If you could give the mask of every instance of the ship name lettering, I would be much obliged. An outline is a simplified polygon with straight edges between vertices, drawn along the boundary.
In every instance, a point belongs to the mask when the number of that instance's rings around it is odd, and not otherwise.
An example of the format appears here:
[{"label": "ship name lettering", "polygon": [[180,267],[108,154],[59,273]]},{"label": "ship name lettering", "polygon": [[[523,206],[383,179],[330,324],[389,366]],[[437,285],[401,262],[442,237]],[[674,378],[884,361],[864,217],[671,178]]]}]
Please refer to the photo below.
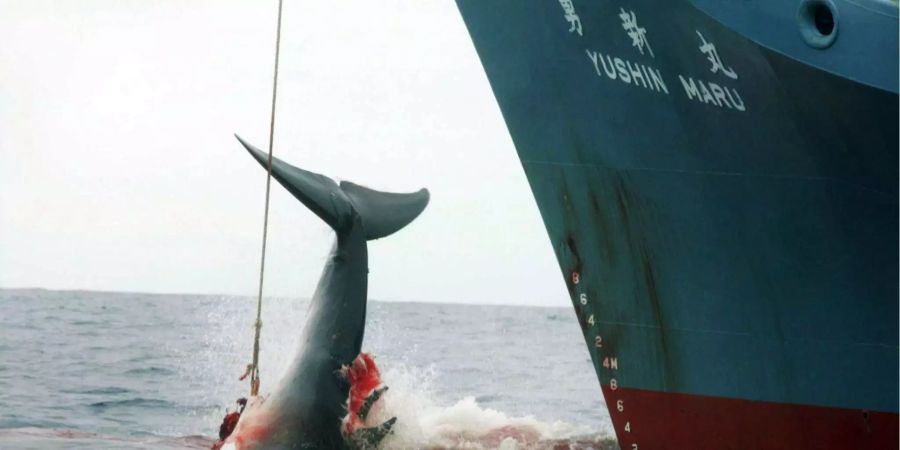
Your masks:
[{"label": "ship name lettering", "polygon": [[708,60],[712,65],[710,69],[712,73],[720,72],[724,75],[735,80],[739,78],[737,74],[731,67],[726,67],[718,53],[714,43],[708,42],[698,29],[696,32],[700,39],[701,43],[700,48],[699,46],[700,51],[706,55]]},{"label": "ship name lettering", "polygon": [[621,7],[619,17],[622,22],[622,26],[632,40],[632,46],[638,49],[642,56],[644,52],[645,47],[651,57],[655,57],[647,39],[647,33],[645,28],[638,25],[636,14],[632,11],[627,11]]},{"label": "ship name lettering", "polygon": [[659,69],[646,65],[637,63],[617,57],[602,53],[598,51],[586,50],[587,55],[592,63],[598,77],[616,80],[652,91],[661,93],[670,94]]},{"label": "ship name lettering", "polygon": [[705,81],[679,75],[678,77],[684,89],[687,99],[722,108],[734,109],[741,112],[746,111],[746,106],[737,89],[732,88],[720,85],[710,81]]},{"label": "ship name lettering", "polygon": [[564,12],[564,17],[570,24],[569,33],[576,33],[582,37],[583,33],[582,25],[579,17],[571,0],[558,0]]}]

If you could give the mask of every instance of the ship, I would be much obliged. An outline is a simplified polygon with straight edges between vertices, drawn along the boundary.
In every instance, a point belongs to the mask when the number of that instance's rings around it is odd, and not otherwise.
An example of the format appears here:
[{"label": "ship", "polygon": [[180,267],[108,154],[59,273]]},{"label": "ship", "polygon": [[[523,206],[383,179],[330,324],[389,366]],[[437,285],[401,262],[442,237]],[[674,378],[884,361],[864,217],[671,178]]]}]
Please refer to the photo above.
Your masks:
[{"label": "ship", "polygon": [[567,287],[621,449],[898,449],[898,82],[898,4],[887,0],[457,0],[457,5],[482,64],[523,167]]}]

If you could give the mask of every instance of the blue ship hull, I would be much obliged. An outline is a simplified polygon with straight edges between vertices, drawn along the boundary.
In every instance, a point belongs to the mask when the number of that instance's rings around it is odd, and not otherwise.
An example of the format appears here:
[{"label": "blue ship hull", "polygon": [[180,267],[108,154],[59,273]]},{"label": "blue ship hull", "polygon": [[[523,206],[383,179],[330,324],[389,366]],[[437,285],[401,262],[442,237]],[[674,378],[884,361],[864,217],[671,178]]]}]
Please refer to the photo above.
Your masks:
[{"label": "blue ship hull", "polygon": [[542,2],[457,0],[506,121],[563,273],[622,448],[898,448],[898,157],[897,6],[879,2],[723,2],[671,0]]}]

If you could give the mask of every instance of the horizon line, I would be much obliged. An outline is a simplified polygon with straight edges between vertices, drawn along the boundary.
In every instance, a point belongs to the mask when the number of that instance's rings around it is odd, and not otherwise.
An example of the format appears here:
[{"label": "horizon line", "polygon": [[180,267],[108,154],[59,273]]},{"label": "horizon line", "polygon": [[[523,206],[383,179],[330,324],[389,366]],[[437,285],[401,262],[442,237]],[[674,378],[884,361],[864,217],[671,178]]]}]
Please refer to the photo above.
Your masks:
[{"label": "horizon line", "polygon": [[[109,294],[147,295],[156,296],[194,296],[217,297],[236,297],[257,298],[254,294],[202,293],[172,292],[158,292],[119,290],[74,288],[50,288],[30,286],[26,287],[14,287],[0,286],[0,291],[37,291],[60,292],[96,293]],[[541,308],[565,308],[568,306],[552,305],[543,305],[508,303],[480,303],[461,301],[431,301],[396,299],[387,299],[369,298],[368,302],[389,303],[397,303],[431,305],[491,306],[507,306]],[[311,297],[279,295],[264,295],[262,298],[311,300]]]}]

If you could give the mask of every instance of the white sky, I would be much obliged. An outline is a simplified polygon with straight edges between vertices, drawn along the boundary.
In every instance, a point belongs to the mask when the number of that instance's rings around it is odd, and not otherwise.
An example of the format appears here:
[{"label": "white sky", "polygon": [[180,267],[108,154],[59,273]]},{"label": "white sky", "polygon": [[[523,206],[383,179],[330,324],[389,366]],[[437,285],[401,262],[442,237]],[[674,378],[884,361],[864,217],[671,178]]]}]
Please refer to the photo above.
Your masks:
[{"label": "white sky", "polygon": [[[264,172],[231,136],[236,132],[265,149],[268,129],[277,1],[174,0],[84,1],[0,1],[0,286],[256,295],[265,179]],[[425,186],[432,192],[432,202],[418,221],[398,234],[370,244],[370,298],[386,300],[568,305],[565,289],[531,193],[472,43],[453,1],[356,1],[334,2],[285,0],[275,154],[299,167],[384,190],[409,191]],[[267,295],[311,296],[334,234],[278,185],[273,183],[266,282]]]}]

